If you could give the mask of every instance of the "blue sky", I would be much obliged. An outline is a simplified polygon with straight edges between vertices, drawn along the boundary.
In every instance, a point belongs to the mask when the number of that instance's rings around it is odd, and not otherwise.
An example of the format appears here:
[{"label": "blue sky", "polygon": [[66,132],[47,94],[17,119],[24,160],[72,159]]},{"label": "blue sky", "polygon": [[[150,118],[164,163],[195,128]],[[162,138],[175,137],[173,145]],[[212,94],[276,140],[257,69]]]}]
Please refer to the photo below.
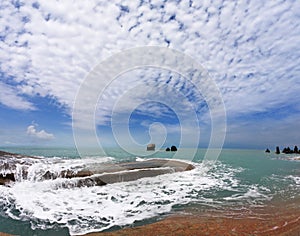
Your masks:
[{"label": "blue sky", "polygon": [[[131,1],[127,0],[107,1],[66,1],[28,0],[24,1],[1,1],[0,8],[0,146],[16,145],[53,146],[74,145],[72,130],[72,111],[77,92],[85,78],[96,65],[107,58],[129,48],[145,46],[160,46],[177,50],[190,56],[207,70],[221,92],[224,101],[227,117],[227,130],[225,147],[261,148],[279,145],[300,145],[300,1],[293,0],[279,1],[177,1]],[[128,72],[118,77],[106,90],[99,102],[96,114],[97,134],[103,145],[115,145],[115,137],[111,130],[111,121],[112,111],[119,123],[124,127],[129,127],[131,134],[135,141],[143,145],[150,141],[149,126],[155,135],[162,135],[166,131],[166,145],[179,144],[181,128],[189,132],[191,141],[195,135],[195,128],[186,114],[192,108],[196,112],[201,133],[199,146],[206,146],[209,140],[211,125],[206,101],[188,81],[175,73],[161,69],[152,69],[146,68]],[[129,124],[124,118],[130,115]],[[179,117],[184,117],[181,126]],[[189,140],[185,140],[185,144],[189,147]],[[167,98],[169,106],[164,103]]]}]

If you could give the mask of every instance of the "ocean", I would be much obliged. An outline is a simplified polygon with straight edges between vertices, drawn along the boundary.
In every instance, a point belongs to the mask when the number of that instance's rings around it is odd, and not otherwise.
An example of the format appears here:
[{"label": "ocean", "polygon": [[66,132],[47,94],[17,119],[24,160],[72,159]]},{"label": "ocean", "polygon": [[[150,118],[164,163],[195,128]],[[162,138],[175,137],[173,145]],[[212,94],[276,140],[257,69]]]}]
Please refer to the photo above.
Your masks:
[{"label": "ocean", "polygon": [[[16,173],[22,173],[22,168],[27,168],[29,174],[26,180],[19,174],[15,183],[9,186],[0,186],[0,231],[16,235],[82,235],[90,232],[111,231],[125,227],[142,225],[158,221],[171,214],[189,209],[193,209],[199,212],[205,212],[209,211],[224,215],[244,210],[263,207],[272,202],[298,201],[300,196],[300,160],[299,155],[293,155],[266,153],[262,150],[249,150],[223,149],[217,161],[208,169],[202,162],[206,149],[198,149],[195,157],[191,158],[192,153],[191,149],[181,149],[180,155],[175,158],[194,164],[196,168],[189,171],[172,173],[125,182],[110,184],[104,186],[74,187],[61,184],[67,179],[41,179],[42,174],[49,170],[56,172],[68,169],[79,169],[87,165],[101,165],[101,163],[114,163],[132,161],[141,161],[151,158],[173,159],[174,152],[166,152],[162,150],[154,153],[138,150],[139,155],[133,155],[120,149],[106,149],[106,155],[97,156],[97,150],[87,150],[82,159],[74,148],[58,148],[4,147],[0,150],[27,155],[33,155],[43,158],[33,163],[31,168],[20,162],[17,167]],[[0,167],[0,173],[5,173],[4,167]]]}]

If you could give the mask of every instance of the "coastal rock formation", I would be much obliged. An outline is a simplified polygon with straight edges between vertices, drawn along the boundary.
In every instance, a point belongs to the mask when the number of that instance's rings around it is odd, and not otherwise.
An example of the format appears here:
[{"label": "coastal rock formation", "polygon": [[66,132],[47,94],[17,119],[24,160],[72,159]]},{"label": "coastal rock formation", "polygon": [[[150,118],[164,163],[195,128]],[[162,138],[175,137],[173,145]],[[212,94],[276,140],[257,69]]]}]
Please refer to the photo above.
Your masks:
[{"label": "coastal rock formation", "polygon": [[155,144],[148,144],[147,147],[147,151],[155,151]]},{"label": "coastal rock formation", "polygon": [[0,149],[0,156],[4,156],[18,158],[28,158],[37,159],[41,159],[37,157],[24,155],[13,153],[2,151]]},{"label": "coastal rock formation", "polygon": [[35,157],[22,155],[8,152],[0,151],[0,185],[3,185],[8,183],[12,181],[16,181],[16,177],[14,172],[17,168],[17,166],[19,166],[26,162],[31,165],[34,162],[41,158]]},{"label": "coastal rock formation", "polygon": [[300,154],[300,152],[297,146],[295,146],[293,150],[289,147],[285,147],[282,152],[282,153],[289,154]]},{"label": "coastal rock formation", "polygon": [[293,152],[290,148],[291,147],[285,147],[282,151],[282,153],[289,154]]},{"label": "coastal rock formation", "polygon": [[267,148],[265,152],[268,153],[270,153],[270,150]]},{"label": "coastal rock formation", "polygon": [[[300,152],[298,148],[298,146],[294,146],[294,149],[292,149],[289,147],[287,147],[283,148],[282,153],[287,154],[300,154]],[[280,154],[280,150],[278,146],[277,145],[275,153],[278,154]]]},{"label": "coastal rock formation", "polygon": [[167,152],[172,151],[177,151],[177,147],[173,145],[172,147],[171,145],[171,150],[168,146],[166,149]]},{"label": "coastal rock formation", "polygon": [[[68,167],[68,160],[51,160],[51,158],[46,158],[42,159],[10,153],[0,152],[0,184],[3,185],[16,181],[31,180],[33,175],[35,175],[33,181],[39,181],[62,178],[66,180],[60,185],[64,187],[99,186],[119,182],[135,180],[146,177],[152,177],[163,174],[185,171],[194,169],[193,165],[185,162],[161,159],[154,159],[136,162],[108,163],[88,163],[84,166]],[[58,164],[62,167],[58,171],[54,168],[50,168],[46,169],[42,168],[37,172],[31,172],[34,166],[40,166],[44,164],[51,165]]]}]

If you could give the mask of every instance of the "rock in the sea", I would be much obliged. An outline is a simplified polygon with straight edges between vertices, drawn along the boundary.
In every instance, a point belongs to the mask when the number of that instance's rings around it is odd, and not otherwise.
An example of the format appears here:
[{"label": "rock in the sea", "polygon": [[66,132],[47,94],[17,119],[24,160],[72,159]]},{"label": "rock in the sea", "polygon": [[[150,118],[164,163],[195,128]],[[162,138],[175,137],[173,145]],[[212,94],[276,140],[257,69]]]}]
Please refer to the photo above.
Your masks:
[{"label": "rock in the sea", "polygon": [[295,154],[293,153],[298,154],[300,153],[298,147],[299,146],[294,146],[294,149],[292,149],[289,147],[287,147],[283,148],[282,153],[287,154]]},{"label": "rock in the sea", "polygon": [[177,147],[175,146],[171,146],[171,151],[177,151]]},{"label": "rock in the sea", "polygon": [[284,148],[282,151],[282,153],[286,154],[290,154],[294,152],[289,148],[291,147],[286,147],[288,148]]},{"label": "rock in the sea", "polygon": [[170,148],[168,147],[167,146],[166,151],[170,151]]},{"label": "rock in the sea", "polygon": [[[194,169],[195,167],[191,164],[181,161],[161,159],[154,159],[142,161],[115,163],[88,163],[84,166],[72,167],[71,170],[68,166],[68,160],[57,160],[57,158],[53,164],[58,163],[62,167],[58,172],[56,168],[51,169],[51,168],[44,170],[44,172],[38,174],[38,179],[34,178],[33,181],[40,181],[60,178],[65,179],[61,186],[64,187],[71,187],[92,186],[96,185],[100,186],[112,183],[135,180],[146,177],[152,177],[163,174],[185,171]],[[22,156],[17,154],[8,153],[3,153],[0,156],[0,184],[5,185],[11,182],[18,181],[28,180],[32,179],[32,174],[27,173],[32,165],[38,164],[38,165],[46,163],[50,166],[52,164],[51,160],[43,159],[37,159],[26,156]],[[65,169],[63,165],[67,165]],[[17,155],[18,158],[14,157]]]},{"label": "rock in the sea", "polygon": [[264,151],[267,153],[270,153],[270,150],[268,148]]},{"label": "rock in the sea", "polygon": [[147,147],[147,151],[155,151],[155,144],[148,144]]},{"label": "rock in the sea", "polygon": [[276,149],[275,153],[278,154],[280,154],[280,149],[278,145],[276,148]]}]

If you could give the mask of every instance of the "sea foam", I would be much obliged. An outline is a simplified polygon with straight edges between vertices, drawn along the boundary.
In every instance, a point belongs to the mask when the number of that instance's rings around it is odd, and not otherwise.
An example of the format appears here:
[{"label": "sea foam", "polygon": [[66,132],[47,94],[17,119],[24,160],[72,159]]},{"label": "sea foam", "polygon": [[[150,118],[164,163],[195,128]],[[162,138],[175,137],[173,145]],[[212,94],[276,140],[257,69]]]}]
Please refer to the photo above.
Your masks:
[{"label": "sea foam", "polygon": [[33,228],[50,228],[54,223],[68,227],[71,235],[78,235],[96,231],[102,231],[112,227],[129,225],[135,222],[158,216],[170,212],[175,205],[182,205],[190,203],[207,204],[218,204],[226,200],[225,196],[219,201],[215,197],[219,191],[233,192],[227,200],[233,201],[238,198],[266,198],[261,189],[254,187],[248,191],[246,186],[240,185],[239,180],[235,178],[235,174],[244,170],[241,168],[235,169],[217,162],[215,168],[207,172],[204,165],[200,163],[194,163],[196,168],[190,171],[167,174],[139,179],[134,181],[116,183],[103,186],[65,188],[59,187],[74,179],[59,178],[46,180],[39,177],[42,172],[49,169],[53,172],[59,172],[65,168],[72,169],[79,169],[97,163],[114,161],[110,158],[105,159],[90,158],[86,159],[67,159],[44,160],[40,162],[35,162],[27,168],[28,178],[16,182],[9,187],[0,186],[0,203],[5,214],[15,219],[30,220]]}]

